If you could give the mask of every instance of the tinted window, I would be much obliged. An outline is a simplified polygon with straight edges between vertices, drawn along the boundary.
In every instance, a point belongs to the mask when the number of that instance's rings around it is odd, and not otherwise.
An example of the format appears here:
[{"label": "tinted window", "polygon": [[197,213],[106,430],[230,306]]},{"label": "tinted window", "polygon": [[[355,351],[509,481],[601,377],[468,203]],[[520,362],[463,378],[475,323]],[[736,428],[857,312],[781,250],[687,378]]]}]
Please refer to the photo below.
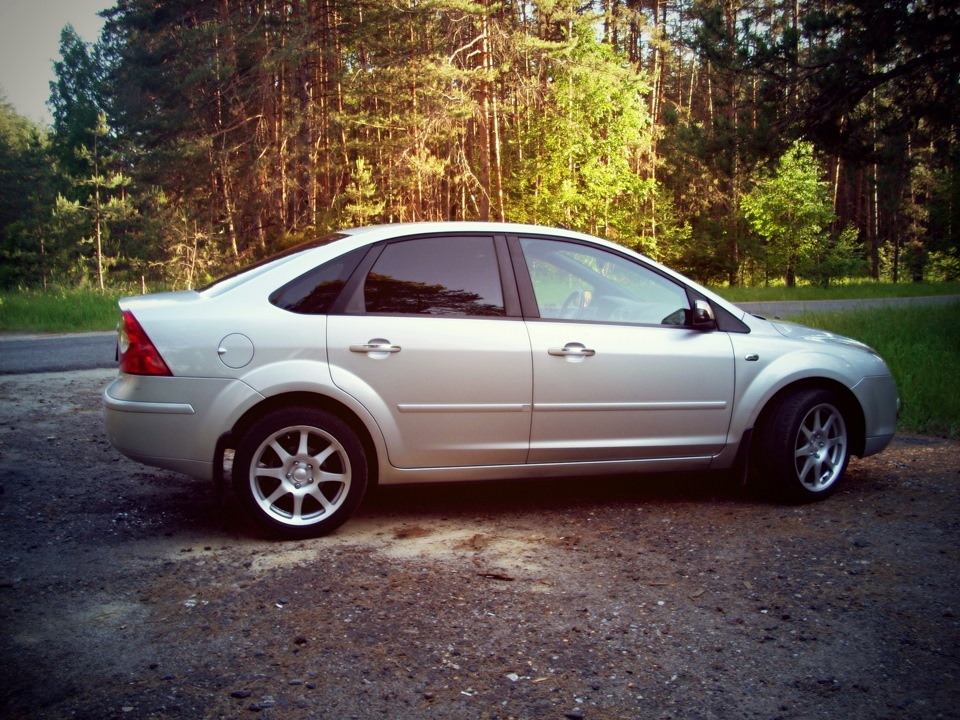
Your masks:
[{"label": "tinted window", "polygon": [[420,238],[387,245],[366,278],[364,290],[365,309],[369,313],[500,316],[505,314],[498,264],[493,239],[486,237],[442,237],[438,238]]},{"label": "tinted window", "polygon": [[270,302],[279,307],[300,314],[326,314],[367,249],[359,249],[315,268],[275,291],[270,296]]},{"label": "tinted window", "polygon": [[609,251],[569,242],[523,238],[521,242],[541,318],[620,323],[682,325],[686,320],[685,311],[690,305],[683,287],[640,264]]}]

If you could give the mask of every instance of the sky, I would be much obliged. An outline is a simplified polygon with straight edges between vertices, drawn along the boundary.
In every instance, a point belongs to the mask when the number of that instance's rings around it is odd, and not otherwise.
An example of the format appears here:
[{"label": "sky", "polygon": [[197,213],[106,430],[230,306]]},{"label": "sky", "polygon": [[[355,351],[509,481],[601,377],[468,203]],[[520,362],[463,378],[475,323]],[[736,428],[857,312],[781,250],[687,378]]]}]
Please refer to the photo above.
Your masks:
[{"label": "sky", "polygon": [[79,36],[88,42],[96,42],[104,21],[95,13],[115,4],[112,0],[0,0],[0,87],[7,102],[13,105],[19,114],[46,125],[52,122],[46,103],[50,95],[49,84],[54,78],[52,63],[59,58],[60,32],[65,25],[72,24]]}]

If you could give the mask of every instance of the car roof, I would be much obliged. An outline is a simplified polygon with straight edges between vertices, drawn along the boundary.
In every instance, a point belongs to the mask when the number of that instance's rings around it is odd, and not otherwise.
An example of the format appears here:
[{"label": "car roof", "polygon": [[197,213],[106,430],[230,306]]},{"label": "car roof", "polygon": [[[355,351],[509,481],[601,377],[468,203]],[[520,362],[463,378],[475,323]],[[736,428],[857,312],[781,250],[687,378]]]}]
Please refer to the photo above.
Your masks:
[{"label": "car roof", "polygon": [[573,237],[585,240],[606,242],[599,238],[576,231],[553,227],[519,223],[472,221],[423,221],[364,226],[338,230],[337,233],[355,236],[371,236],[365,239],[373,240],[388,237],[418,234],[453,232],[472,232],[518,234],[543,234],[556,236]]}]

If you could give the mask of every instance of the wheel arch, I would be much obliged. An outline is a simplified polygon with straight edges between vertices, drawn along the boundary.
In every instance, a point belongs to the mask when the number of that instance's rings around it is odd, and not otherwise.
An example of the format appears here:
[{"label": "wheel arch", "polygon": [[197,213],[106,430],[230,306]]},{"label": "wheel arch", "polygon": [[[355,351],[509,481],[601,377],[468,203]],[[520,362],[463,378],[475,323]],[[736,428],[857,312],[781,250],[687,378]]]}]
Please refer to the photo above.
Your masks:
[{"label": "wheel arch", "polygon": [[345,404],[329,396],[314,392],[304,391],[290,391],[267,397],[249,409],[241,416],[219,444],[218,457],[221,461],[223,450],[235,449],[250,427],[261,418],[276,410],[293,407],[302,407],[313,408],[329,412],[348,424],[359,439],[367,457],[369,474],[368,485],[374,487],[379,484],[380,458],[377,444],[372,433],[367,425],[356,412]]},{"label": "wheel arch", "polygon": [[794,381],[782,387],[766,402],[758,415],[752,428],[761,428],[771,413],[775,412],[785,398],[797,392],[809,390],[826,390],[831,392],[837,397],[846,421],[851,454],[861,456],[865,448],[865,418],[863,409],[854,393],[842,383],[826,377],[809,377]]}]

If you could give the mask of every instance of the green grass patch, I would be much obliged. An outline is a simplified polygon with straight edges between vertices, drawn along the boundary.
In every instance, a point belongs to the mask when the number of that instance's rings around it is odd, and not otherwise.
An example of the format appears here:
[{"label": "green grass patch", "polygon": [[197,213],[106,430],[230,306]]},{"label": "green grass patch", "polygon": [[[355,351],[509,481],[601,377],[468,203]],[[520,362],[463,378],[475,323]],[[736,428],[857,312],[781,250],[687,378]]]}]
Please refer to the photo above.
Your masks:
[{"label": "green grass patch", "polygon": [[119,314],[117,303],[118,298],[134,293],[121,290],[102,292],[91,289],[54,288],[46,290],[26,289],[0,292],[0,332],[29,332],[42,333],[102,331],[115,329]]},{"label": "green grass patch", "polygon": [[818,300],[913,297],[948,295],[960,295],[960,282],[938,283],[896,283],[869,281],[852,281],[826,288],[810,285],[788,288],[782,284],[765,287],[711,287],[713,291],[731,302],[813,301]]},{"label": "green grass patch", "polygon": [[875,348],[887,362],[897,382],[903,406],[900,419],[900,430],[960,439],[960,326],[957,322],[960,302],[949,305],[899,308],[886,308],[834,313],[806,313],[791,319],[800,323],[838,333],[864,342]]}]

